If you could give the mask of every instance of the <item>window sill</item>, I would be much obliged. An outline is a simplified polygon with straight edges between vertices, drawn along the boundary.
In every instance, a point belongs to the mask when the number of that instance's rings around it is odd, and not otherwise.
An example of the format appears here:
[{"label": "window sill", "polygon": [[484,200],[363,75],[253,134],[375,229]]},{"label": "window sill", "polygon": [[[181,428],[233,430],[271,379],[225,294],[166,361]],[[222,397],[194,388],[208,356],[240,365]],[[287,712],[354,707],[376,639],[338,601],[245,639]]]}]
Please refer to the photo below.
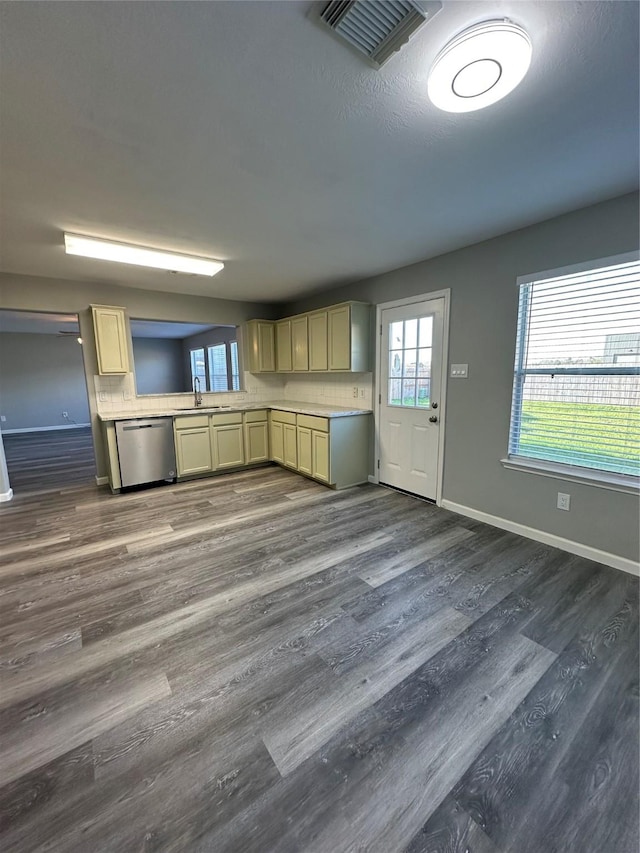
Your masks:
[{"label": "window sill", "polygon": [[631,494],[638,494],[640,487],[640,479],[629,475],[614,474],[609,472],[591,471],[579,473],[575,467],[521,457],[512,457],[499,460],[505,468],[563,480]]}]

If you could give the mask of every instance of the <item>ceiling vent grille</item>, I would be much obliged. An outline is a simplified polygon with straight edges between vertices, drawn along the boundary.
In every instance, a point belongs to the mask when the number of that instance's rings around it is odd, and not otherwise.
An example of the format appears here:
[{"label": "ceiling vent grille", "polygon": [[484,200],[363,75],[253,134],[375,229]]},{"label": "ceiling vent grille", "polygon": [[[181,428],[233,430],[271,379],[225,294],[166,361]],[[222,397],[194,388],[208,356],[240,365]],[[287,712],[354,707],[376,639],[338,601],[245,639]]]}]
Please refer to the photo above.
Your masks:
[{"label": "ceiling vent grille", "polygon": [[375,67],[380,67],[407,42],[409,38],[420,26],[433,17],[442,7],[441,2],[410,0],[333,0],[320,5],[319,20],[334,32],[336,36],[367,57]]}]

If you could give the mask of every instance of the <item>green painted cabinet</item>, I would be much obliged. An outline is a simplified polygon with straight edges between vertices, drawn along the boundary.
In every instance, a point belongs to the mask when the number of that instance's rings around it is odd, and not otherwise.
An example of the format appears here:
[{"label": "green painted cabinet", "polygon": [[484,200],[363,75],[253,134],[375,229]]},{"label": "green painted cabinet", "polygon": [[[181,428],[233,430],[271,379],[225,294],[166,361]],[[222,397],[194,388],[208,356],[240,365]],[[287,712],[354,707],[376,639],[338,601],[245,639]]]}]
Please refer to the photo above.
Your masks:
[{"label": "green painted cabinet", "polygon": [[110,375],[125,374],[130,372],[127,328],[124,308],[109,306],[91,305],[99,375]]}]

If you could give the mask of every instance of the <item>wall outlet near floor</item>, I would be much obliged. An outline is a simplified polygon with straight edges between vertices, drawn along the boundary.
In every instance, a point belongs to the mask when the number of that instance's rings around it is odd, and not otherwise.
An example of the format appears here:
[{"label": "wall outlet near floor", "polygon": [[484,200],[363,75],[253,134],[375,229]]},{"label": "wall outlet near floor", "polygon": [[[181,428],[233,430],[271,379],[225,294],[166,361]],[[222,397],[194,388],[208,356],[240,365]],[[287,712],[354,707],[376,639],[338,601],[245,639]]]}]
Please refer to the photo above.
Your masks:
[{"label": "wall outlet near floor", "polygon": [[561,510],[570,511],[570,494],[562,493],[558,492],[557,497],[557,508]]},{"label": "wall outlet near floor", "polygon": [[6,416],[2,415],[0,415],[0,422],[6,422]]},{"label": "wall outlet near floor", "polygon": [[61,414],[64,419],[67,419],[69,416],[67,411],[63,411]]}]

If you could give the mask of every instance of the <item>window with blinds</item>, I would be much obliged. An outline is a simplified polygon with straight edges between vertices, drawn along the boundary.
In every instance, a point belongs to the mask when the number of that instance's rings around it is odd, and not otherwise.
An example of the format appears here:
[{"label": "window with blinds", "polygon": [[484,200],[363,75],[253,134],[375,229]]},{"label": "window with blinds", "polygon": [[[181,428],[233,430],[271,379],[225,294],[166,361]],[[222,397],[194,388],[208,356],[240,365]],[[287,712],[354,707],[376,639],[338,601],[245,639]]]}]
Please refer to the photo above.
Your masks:
[{"label": "window with blinds", "polygon": [[640,476],[640,263],[637,258],[624,257],[594,263],[587,269],[558,271],[552,275],[520,278],[519,310],[509,444],[509,459],[538,460],[588,475],[595,471],[618,475]]}]

